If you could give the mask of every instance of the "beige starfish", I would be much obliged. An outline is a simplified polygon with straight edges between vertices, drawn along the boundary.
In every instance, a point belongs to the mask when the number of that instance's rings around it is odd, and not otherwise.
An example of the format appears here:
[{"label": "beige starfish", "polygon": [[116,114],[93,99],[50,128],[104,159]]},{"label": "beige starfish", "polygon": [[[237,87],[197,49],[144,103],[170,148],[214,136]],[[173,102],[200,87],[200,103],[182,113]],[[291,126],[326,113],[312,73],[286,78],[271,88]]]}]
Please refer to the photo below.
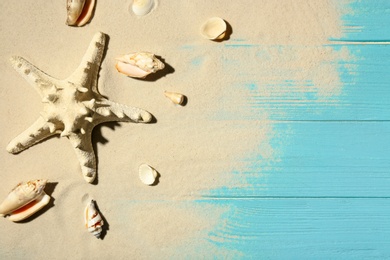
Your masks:
[{"label": "beige starfish", "polygon": [[43,106],[43,110],[39,118],[27,129],[11,141],[7,147],[7,151],[11,153],[18,153],[40,141],[53,135],[58,134],[69,139],[76,153],[79,160],[84,178],[89,183],[93,182],[96,176],[96,160],[91,141],[91,134],[94,127],[99,124],[110,121],[130,121],[140,123],[146,123],[152,121],[152,115],[148,112],[140,108],[130,107],[112,102],[100,95],[97,89],[98,75],[105,46],[105,35],[99,32],[95,34],[79,66],[74,73],[64,80],[59,80],[52,77],[37,68],[22,57],[12,57],[11,62],[14,68],[35,88],[42,98]]}]

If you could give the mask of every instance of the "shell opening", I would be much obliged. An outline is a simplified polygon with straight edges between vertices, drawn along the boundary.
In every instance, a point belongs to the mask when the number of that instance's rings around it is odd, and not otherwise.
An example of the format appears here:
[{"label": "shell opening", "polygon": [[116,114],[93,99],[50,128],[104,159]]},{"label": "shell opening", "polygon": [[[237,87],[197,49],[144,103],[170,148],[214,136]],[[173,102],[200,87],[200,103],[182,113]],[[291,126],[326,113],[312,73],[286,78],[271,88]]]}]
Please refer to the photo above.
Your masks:
[{"label": "shell opening", "polygon": [[9,214],[9,220],[16,222],[21,221],[31,216],[40,210],[50,202],[50,196],[46,194],[43,192],[40,197],[24,206]]},{"label": "shell opening", "polygon": [[72,26],[77,26],[79,27],[84,25],[89,22],[93,14],[93,11],[95,6],[96,0],[68,0],[67,5],[67,19],[66,24]]}]

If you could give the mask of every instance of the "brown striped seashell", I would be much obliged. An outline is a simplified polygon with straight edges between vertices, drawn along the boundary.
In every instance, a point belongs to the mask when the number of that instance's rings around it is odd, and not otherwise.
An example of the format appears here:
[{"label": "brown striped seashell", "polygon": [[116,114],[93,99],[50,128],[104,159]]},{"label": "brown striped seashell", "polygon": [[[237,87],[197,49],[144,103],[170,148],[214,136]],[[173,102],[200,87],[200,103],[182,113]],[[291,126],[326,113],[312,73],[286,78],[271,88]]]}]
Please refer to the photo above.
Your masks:
[{"label": "brown striped seashell", "polygon": [[97,211],[94,200],[90,200],[85,209],[85,225],[89,232],[95,236],[95,237],[100,238],[101,232],[102,234],[104,222],[99,212]]}]

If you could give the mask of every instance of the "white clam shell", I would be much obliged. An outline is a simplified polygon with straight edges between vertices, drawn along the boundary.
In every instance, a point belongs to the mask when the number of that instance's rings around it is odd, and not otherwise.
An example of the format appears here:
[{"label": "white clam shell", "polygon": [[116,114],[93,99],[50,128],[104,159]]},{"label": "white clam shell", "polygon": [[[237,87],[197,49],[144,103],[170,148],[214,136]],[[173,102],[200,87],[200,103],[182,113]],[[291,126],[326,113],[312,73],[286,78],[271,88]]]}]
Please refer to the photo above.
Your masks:
[{"label": "white clam shell", "polygon": [[182,105],[185,99],[185,96],[182,94],[174,92],[171,92],[165,91],[164,94],[166,97],[170,99],[173,103],[178,105]]},{"label": "white clam shell", "polygon": [[155,57],[155,55],[149,52],[134,52],[136,53],[131,53],[115,59],[117,60],[116,69],[121,73],[131,77],[138,78],[144,78],[148,75],[164,68],[166,66],[160,60]]},{"label": "white clam shell", "polygon": [[82,26],[89,22],[90,18],[91,19],[96,0],[67,0],[67,17],[66,24],[72,26]]},{"label": "white clam shell", "polygon": [[131,7],[133,12],[138,16],[143,16],[149,13],[154,9],[156,5],[156,1],[154,0],[134,0]]},{"label": "white clam shell", "polygon": [[227,25],[225,21],[221,18],[217,17],[213,17],[209,19],[201,26],[201,32],[202,36],[206,38],[206,39],[215,40],[224,38],[227,27]]},{"label": "white clam shell", "polygon": [[141,164],[139,167],[139,177],[142,182],[147,185],[151,185],[154,184],[158,175],[157,171],[152,167],[146,164]]},{"label": "white clam shell", "polygon": [[35,180],[33,181],[29,181],[25,183],[20,183],[10,192],[6,198],[0,205],[0,216],[10,215],[9,220],[14,221],[20,221],[30,216],[45,206],[50,201],[50,197],[44,193],[44,188],[48,180]]},{"label": "white clam shell", "polygon": [[95,237],[99,238],[103,230],[104,221],[103,220],[99,212],[97,211],[94,200],[90,200],[85,209],[84,217],[85,225],[89,232],[95,236]]}]

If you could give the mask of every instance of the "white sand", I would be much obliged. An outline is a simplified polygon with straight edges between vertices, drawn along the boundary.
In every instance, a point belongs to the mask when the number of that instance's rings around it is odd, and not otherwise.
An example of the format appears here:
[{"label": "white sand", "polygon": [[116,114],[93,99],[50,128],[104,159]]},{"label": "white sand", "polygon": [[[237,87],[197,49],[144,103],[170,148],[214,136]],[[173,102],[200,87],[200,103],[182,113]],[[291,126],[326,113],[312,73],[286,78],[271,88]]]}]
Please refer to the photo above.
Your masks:
[{"label": "white sand", "polygon": [[[244,175],[230,174],[248,167],[244,159],[256,152],[266,160],[273,160],[273,152],[269,142],[274,133],[266,111],[253,110],[249,104],[251,94],[244,84],[255,83],[261,95],[271,95],[275,90],[270,84],[278,85],[288,79],[296,83],[301,92],[315,91],[319,97],[340,93],[341,84],[334,62],[348,57],[347,51],[335,52],[331,47],[323,47],[330,37],[338,38],[341,34],[340,15],[335,1],[274,0],[230,1],[170,1],[160,0],[157,9],[148,16],[139,18],[128,12],[129,1],[97,1],[96,11],[91,23],[81,28],[65,26],[66,14],[65,1],[26,0],[22,1],[2,0],[0,4],[1,43],[0,54],[0,124],[1,128],[0,143],[1,177],[0,198],[4,197],[20,181],[47,177],[50,182],[54,206],[26,223],[16,224],[0,218],[0,258],[59,259],[108,259],[161,258],[191,256],[195,257],[215,255],[232,257],[242,254],[235,249],[216,247],[208,238],[209,232],[215,228],[223,228],[229,208],[194,201],[210,190],[221,187],[238,188],[247,185]],[[140,124],[124,123],[103,125],[95,128],[93,142],[97,143],[98,173],[98,185],[90,185],[83,180],[74,151],[66,138],[52,138],[16,155],[7,154],[5,148],[9,141],[35,121],[42,108],[39,97],[33,88],[12,69],[8,59],[13,55],[21,56],[54,77],[65,78],[77,67],[93,35],[97,30],[109,35],[107,53],[102,65],[98,85],[101,93],[113,101],[146,109],[157,118],[157,124]],[[136,51],[149,51],[161,56],[175,71],[153,82],[135,80],[119,74],[114,67],[116,56]],[[86,231],[83,225],[83,196],[87,193],[95,199],[110,228],[103,240],[98,240]],[[227,20],[234,30],[228,41],[218,43],[203,39],[199,33],[200,26],[208,17],[218,16]],[[148,162],[162,174],[158,185],[150,187],[142,184],[137,177],[138,165]],[[163,96],[164,90],[179,92],[188,96],[188,105],[177,108]],[[230,44],[249,44],[249,48],[225,47]]]}]

